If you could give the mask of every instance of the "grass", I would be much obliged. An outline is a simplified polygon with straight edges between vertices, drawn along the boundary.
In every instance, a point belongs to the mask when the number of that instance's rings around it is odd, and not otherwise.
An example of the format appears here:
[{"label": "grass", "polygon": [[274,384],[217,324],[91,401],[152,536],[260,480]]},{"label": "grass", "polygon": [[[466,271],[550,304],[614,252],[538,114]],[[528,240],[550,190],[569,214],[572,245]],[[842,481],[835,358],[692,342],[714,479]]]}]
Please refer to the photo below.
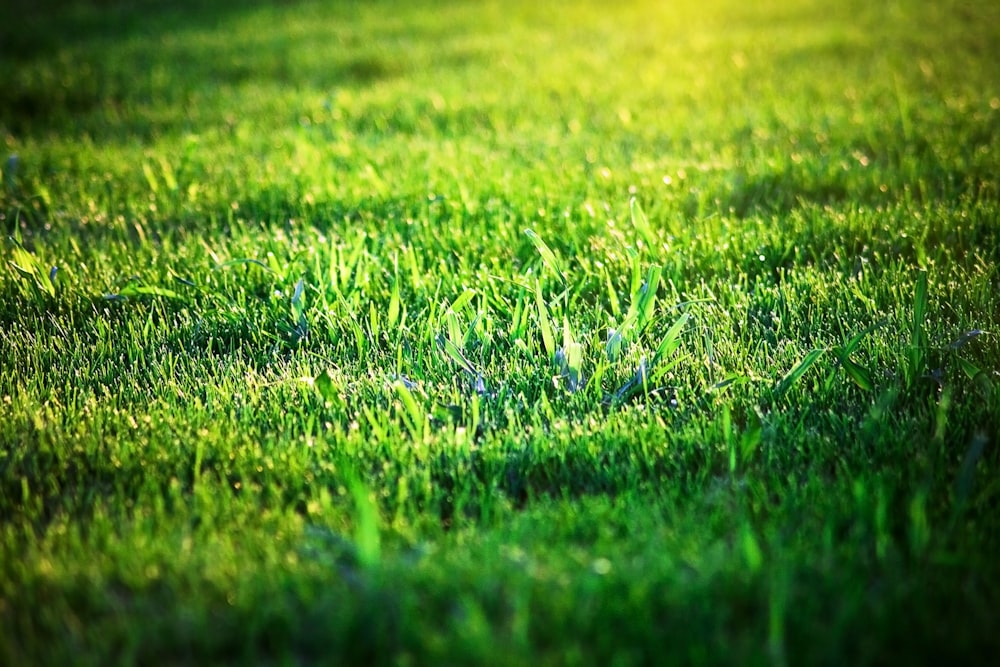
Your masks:
[{"label": "grass", "polygon": [[899,661],[980,663],[999,648],[994,628],[1000,593],[997,447],[1000,290],[1000,68],[994,55],[1000,19],[991,3],[736,3],[525,3],[142,2],[131,3],[17,1],[0,16],[0,216],[5,235],[0,283],[0,658],[6,664],[224,663],[541,664],[873,664]]}]

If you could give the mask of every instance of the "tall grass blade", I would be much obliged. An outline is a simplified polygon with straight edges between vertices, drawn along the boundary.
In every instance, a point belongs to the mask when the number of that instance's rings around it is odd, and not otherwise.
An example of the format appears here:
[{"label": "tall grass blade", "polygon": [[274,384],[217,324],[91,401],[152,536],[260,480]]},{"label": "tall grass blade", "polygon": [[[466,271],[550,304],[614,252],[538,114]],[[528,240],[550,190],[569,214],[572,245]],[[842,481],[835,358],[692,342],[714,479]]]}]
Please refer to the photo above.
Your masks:
[{"label": "tall grass blade", "polygon": [[629,203],[632,224],[635,229],[649,249],[655,248],[657,243],[657,237],[652,228],[647,217],[639,203],[636,197],[631,197]]},{"label": "tall grass blade", "polygon": [[677,350],[681,343],[679,335],[690,319],[690,313],[684,313],[668,330],[664,335],[657,348],[653,356],[651,365],[655,367],[673,354]]},{"label": "tall grass blade", "polygon": [[551,359],[554,355],[556,350],[555,339],[553,329],[546,305],[543,298],[540,281],[536,280],[535,297],[545,354]]},{"label": "tall grass blade", "polygon": [[911,327],[911,336],[910,345],[907,354],[907,362],[904,375],[908,386],[913,386],[917,380],[924,372],[927,341],[924,327],[928,304],[928,279],[926,271],[921,271],[915,288]]},{"label": "tall grass blade", "polygon": [[426,424],[426,420],[424,412],[420,407],[406,383],[398,378],[392,385],[396,395],[403,407],[403,417],[407,428],[413,438],[421,438],[424,434],[424,429]]},{"label": "tall grass blade", "polygon": [[640,290],[636,325],[637,333],[641,332],[645,329],[646,325],[652,321],[655,307],[656,294],[658,290],[662,269],[659,265],[653,264],[649,269],[644,283]]},{"label": "tall grass blade", "polygon": [[540,236],[533,230],[529,228],[524,230],[524,232],[532,242],[542,259],[544,264],[557,276],[565,284],[566,276],[561,263],[554,253]]}]

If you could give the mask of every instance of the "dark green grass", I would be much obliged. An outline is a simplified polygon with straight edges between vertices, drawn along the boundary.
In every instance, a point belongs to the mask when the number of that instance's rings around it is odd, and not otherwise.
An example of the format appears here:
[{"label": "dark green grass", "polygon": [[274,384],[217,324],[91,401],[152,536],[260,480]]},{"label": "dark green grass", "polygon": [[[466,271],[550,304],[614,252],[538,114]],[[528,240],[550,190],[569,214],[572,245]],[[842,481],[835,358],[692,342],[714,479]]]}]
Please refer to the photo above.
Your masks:
[{"label": "dark green grass", "polygon": [[984,663],[998,650],[998,402],[1000,70],[993,55],[1000,18],[991,4],[828,5],[804,0],[753,7],[717,0],[689,5],[570,3],[15,3],[0,15],[0,210],[5,236],[0,293],[0,663],[775,664]]}]

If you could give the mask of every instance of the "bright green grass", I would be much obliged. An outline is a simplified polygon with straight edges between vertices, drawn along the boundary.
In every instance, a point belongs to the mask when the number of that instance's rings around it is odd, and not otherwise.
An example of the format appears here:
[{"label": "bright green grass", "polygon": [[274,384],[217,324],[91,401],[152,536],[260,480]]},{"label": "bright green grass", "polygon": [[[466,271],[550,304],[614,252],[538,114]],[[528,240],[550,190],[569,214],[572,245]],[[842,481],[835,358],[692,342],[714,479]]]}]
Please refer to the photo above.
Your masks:
[{"label": "bright green grass", "polygon": [[0,214],[5,237],[0,280],[0,664],[216,663],[253,664],[854,664],[989,660],[1000,647],[1000,481],[997,322],[1000,317],[1000,13],[994,3],[738,2],[469,2],[99,3],[15,2],[0,14]]}]

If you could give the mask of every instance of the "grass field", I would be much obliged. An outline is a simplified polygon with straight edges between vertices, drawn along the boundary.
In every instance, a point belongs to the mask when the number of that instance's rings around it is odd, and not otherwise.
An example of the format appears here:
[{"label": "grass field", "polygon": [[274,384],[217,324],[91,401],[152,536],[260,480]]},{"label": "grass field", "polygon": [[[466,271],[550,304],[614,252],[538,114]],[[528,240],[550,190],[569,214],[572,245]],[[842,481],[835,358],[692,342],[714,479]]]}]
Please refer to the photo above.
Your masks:
[{"label": "grass field", "polygon": [[990,2],[652,2],[318,2],[9,1],[0,18],[0,664],[521,664],[987,664],[1000,648],[1000,345],[1000,5]]}]

